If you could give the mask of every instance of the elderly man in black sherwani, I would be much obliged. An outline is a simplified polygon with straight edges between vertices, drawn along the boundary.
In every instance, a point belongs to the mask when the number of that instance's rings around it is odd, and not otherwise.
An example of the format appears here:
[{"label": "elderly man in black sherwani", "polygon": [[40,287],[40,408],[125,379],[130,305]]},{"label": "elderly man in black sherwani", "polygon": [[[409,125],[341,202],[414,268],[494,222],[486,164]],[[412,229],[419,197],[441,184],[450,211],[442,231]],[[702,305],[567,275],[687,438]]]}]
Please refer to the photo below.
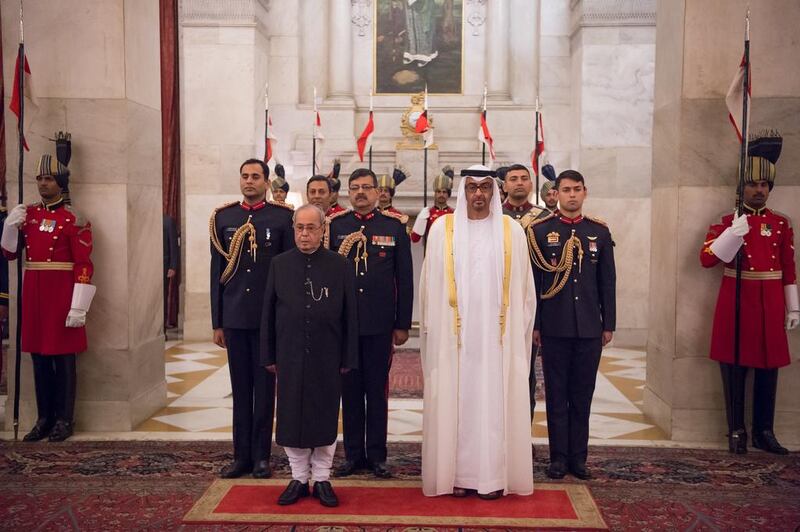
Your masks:
[{"label": "elderly man in black sherwani", "polygon": [[338,506],[338,501],[329,480],[336,445],[341,389],[341,375],[358,366],[358,327],[354,269],[346,258],[321,246],[325,220],[324,214],[318,207],[308,204],[297,210],[293,219],[296,248],[278,256],[271,263],[266,287],[261,329],[261,364],[277,375],[277,415],[276,442],[284,447],[292,470],[292,480],[278,500],[278,504],[289,505],[310,494],[309,480],[313,480],[313,495],[325,506]]}]

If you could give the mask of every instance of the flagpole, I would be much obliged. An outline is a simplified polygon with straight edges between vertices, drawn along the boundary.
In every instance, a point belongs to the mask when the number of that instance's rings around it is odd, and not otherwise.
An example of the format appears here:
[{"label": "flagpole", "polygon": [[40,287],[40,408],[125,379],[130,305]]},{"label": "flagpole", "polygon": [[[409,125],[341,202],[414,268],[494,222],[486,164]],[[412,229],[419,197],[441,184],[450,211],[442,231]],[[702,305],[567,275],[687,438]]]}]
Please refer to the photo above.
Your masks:
[{"label": "flagpole", "polygon": [[[368,167],[370,171],[372,170],[373,154],[372,146],[372,142],[370,142],[370,146],[368,152]],[[370,113],[369,115],[371,119],[373,116],[373,95],[372,88],[370,88],[369,101],[369,109]]]},{"label": "flagpole", "polygon": [[264,85],[264,162],[268,163],[270,158],[269,131],[269,83]]},{"label": "flagpole", "polygon": [[535,187],[534,193],[537,207],[539,205],[540,199],[539,195],[540,185],[539,156],[542,155],[538,152],[539,130],[539,110],[540,108],[538,95],[535,104],[535,128],[534,151],[534,158],[533,163],[535,166],[534,170],[535,176]]},{"label": "flagpole", "polygon": [[[745,21],[744,62],[743,91],[742,136],[740,147],[739,181],[737,188],[737,215],[741,216],[743,212],[743,196],[747,158],[748,130],[748,111],[750,67],[749,55],[750,36],[749,38],[750,13],[748,8]],[[743,251],[741,246],[736,255],[735,309],[734,340],[734,374],[730,384],[730,391],[732,396],[730,402],[731,416],[735,423],[736,416],[737,400],[739,383],[736,377],[740,363],[741,335],[741,286],[743,259]]]},{"label": "flagpole", "polygon": [[[487,116],[487,86],[485,83],[484,87],[483,98],[483,107],[482,111],[484,122],[486,122]],[[482,142],[482,165],[485,166],[486,164],[486,142]]]},{"label": "flagpole", "polygon": [[316,86],[313,89],[313,100],[314,98],[313,106],[314,112],[313,123],[312,146],[312,170],[311,174],[314,175],[316,174],[316,146],[317,124],[317,118],[318,114],[317,105],[317,95]]},{"label": "flagpole", "polygon": [[[428,151],[427,140],[424,140],[424,152],[423,185],[423,207],[427,207],[428,181]],[[428,98],[427,83],[425,84],[424,105],[424,112],[427,112],[428,108]],[[428,126],[430,129],[430,121]]]},{"label": "flagpole", "polygon": [[[23,256],[23,239],[19,237],[17,247],[18,262],[17,267],[17,295],[16,318],[17,324],[15,338],[15,365],[13,411],[13,422],[14,440],[18,441],[21,372],[21,340],[22,318],[22,274],[24,257]],[[18,204],[22,205],[24,201],[23,192],[24,144],[24,69],[25,62],[23,16],[23,4],[20,0],[20,36],[18,52],[18,70],[17,74],[18,80],[19,107],[18,138],[19,151],[18,158]]]}]

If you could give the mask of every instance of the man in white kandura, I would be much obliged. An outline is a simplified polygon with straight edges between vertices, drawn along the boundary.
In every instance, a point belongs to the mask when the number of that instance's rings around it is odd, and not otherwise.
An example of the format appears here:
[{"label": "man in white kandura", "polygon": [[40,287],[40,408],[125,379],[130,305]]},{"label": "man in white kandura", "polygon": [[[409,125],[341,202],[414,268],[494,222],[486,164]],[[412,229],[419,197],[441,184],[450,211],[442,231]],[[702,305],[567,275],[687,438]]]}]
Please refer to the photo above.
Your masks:
[{"label": "man in white kandura", "polygon": [[442,217],[431,226],[420,283],[421,305],[421,347],[424,381],[422,465],[423,493],[429,496],[449,494],[462,498],[475,490],[481,499],[496,499],[505,494],[529,495],[533,492],[530,406],[528,380],[536,299],[526,239],[521,226],[503,214],[494,172],[483,166],[477,165],[462,171],[455,212]]}]

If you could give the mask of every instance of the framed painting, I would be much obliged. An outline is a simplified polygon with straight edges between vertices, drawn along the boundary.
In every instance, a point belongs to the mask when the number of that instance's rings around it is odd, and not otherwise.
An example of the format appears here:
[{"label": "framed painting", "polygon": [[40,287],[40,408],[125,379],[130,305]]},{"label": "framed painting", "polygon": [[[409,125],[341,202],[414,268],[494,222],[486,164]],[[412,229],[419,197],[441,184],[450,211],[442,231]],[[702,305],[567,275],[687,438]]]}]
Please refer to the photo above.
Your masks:
[{"label": "framed painting", "polygon": [[374,70],[374,85],[377,94],[404,94],[422,92],[427,85],[429,93],[461,94],[463,83],[463,0],[375,0]]}]

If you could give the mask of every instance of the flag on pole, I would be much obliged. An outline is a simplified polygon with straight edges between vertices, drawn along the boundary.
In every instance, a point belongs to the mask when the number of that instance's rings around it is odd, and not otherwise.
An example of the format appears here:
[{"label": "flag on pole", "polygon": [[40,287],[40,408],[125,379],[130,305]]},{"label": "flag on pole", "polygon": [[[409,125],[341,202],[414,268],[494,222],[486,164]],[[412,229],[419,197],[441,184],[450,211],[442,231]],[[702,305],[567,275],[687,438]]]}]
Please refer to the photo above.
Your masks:
[{"label": "flag on pole", "polygon": [[[19,56],[17,56],[14,72],[13,89],[9,109],[16,115],[19,121],[20,112],[21,98],[19,92]],[[31,79],[32,79],[30,66],[26,55],[24,59],[24,77],[23,81],[24,87],[24,96],[36,107],[36,101],[32,88]],[[23,133],[22,142],[26,152],[30,150]]]},{"label": "flag on pole", "polygon": [[322,140],[325,138],[322,132],[322,127],[320,115],[318,111],[315,111],[314,133],[314,137],[318,140]]},{"label": "flag on pole", "polygon": [[726,96],[726,104],[729,111],[729,119],[734,128],[740,143],[743,139],[742,130],[743,116],[743,107],[742,103],[744,95],[744,85],[745,71],[749,70],[747,92],[747,114],[749,120],[751,89],[751,73],[752,71],[747,63],[747,58],[743,56],[736,74],[731,84]]},{"label": "flag on pole", "polygon": [[268,124],[267,133],[265,136],[265,157],[264,161],[269,162],[273,157],[274,153],[274,149],[273,144],[278,142],[278,138],[274,135],[272,127],[272,117],[273,116],[269,115],[267,120]]},{"label": "flag on pole", "polygon": [[417,119],[415,126],[415,131],[423,136],[424,142],[424,147],[427,148],[433,144],[433,131],[428,118],[428,99],[427,86],[426,84],[424,95],[424,109],[422,114]]},{"label": "flag on pole", "polygon": [[540,112],[536,111],[536,117],[535,124],[538,124],[538,130],[535,136],[535,144],[533,149],[531,162],[534,175],[539,176],[539,160],[545,149],[542,116]]},{"label": "flag on pole", "polygon": [[496,160],[495,152],[493,146],[493,139],[489,131],[488,124],[487,124],[485,111],[480,113],[480,126],[479,130],[478,135],[479,140],[488,147],[490,158],[492,162]]},{"label": "flag on pole", "polygon": [[368,121],[357,141],[357,148],[359,161],[363,162],[365,154],[371,146],[372,142],[372,137],[374,130],[373,111],[370,111]]}]

